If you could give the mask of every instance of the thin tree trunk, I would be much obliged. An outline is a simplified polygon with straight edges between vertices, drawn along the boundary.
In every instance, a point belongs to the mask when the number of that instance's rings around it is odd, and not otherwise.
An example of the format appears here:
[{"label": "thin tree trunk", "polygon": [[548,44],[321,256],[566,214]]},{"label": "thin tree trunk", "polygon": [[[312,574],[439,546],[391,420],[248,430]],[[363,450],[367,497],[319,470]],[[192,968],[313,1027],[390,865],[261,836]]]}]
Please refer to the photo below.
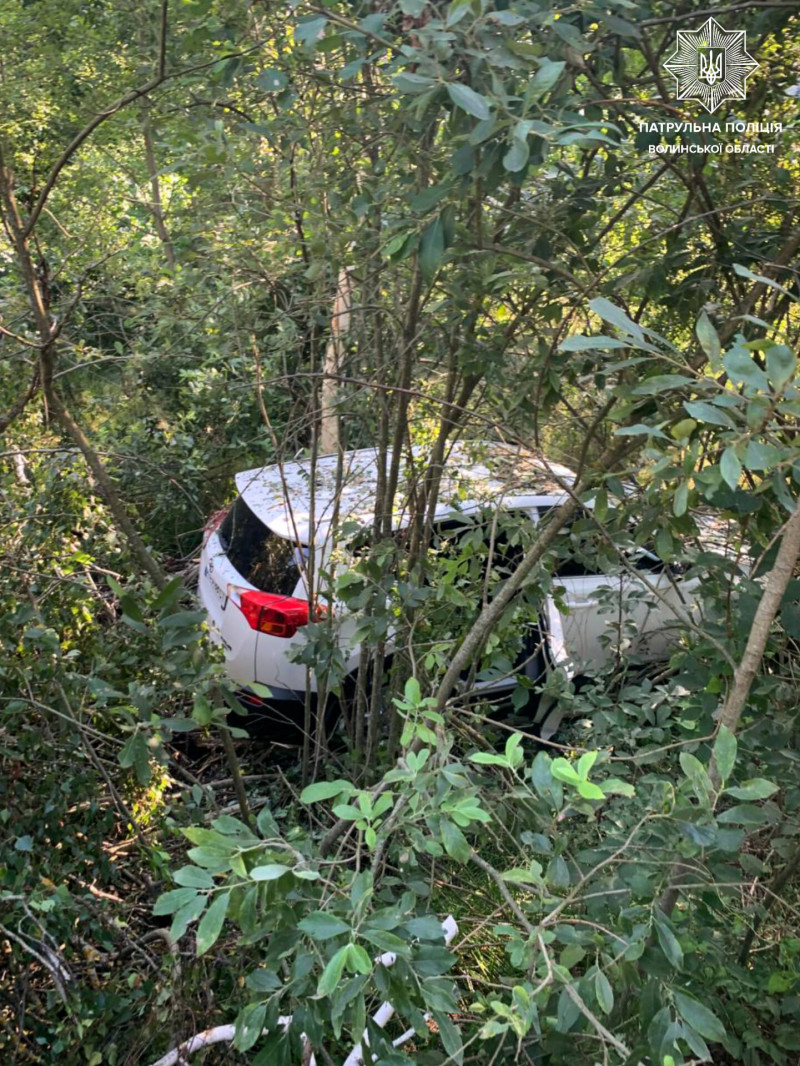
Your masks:
[{"label": "thin tree trunk", "polygon": [[786,864],[778,873],[768,887],[770,894],[764,903],[764,913],[755,920],[752,927],[748,931],[743,942],[739,958],[739,965],[743,967],[747,964],[747,960],[754,940],[761,925],[769,912],[780,897],[780,893],[800,867],[800,847],[797,847]]},{"label": "thin tree trunk", "polygon": [[336,379],[343,362],[343,339],[349,328],[352,293],[352,282],[349,268],[343,268],[339,274],[331,321],[331,333],[325,352],[321,389],[320,412],[320,447],[322,454],[332,454],[338,451],[340,447],[339,416],[337,405],[338,395],[338,387]]},{"label": "thin tree trunk", "polygon": [[0,433],[4,432],[24,410],[27,405],[32,399],[38,390],[39,386],[39,368],[37,364],[34,370],[29,386],[4,415],[0,415]]},{"label": "thin tree trunk", "polygon": [[51,320],[44,286],[36,270],[23,223],[14,196],[12,175],[5,165],[0,151],[0,195],[3,217],[15,250],[18,265],[22,273],[32,313],[40,340],[40,355],[39,359],[41,386],[48,412],[81,451],[118,528],[124,535],[133,553],[145,571],[160,588],[166,580],[160,566],[149,552],[137,531],[117,490],[100,457],[56,390],[53,379],[57,345]]},{"label": "thin tree trunk", "polygon": [[392,531],[392,518],[395,494],[398,486],[403,447],[408,431],[407,417],[410,400],[409,390],[411,383],[414,359],[414,341],[416,336],[422,291],[422,275],[418,262],[416,262],[408,302],[408,312],[401,339],[402,346],[400,367],[397,384],[399,388],[396,421],[392,442],[392,450],[384,501],[384,536],[390,536]]},{"label": "thin tree trunk", "polygon": [[[800,555],[800,499],[786,525],[773,568],[766,577],[764,589],[751,626],[746,646],[719,716],[718,726],[725,725],[733,734],[737,731],[756,675],[761,665],[769,634]],[[669,916],[677,903],[681,881],[685,873],[684,865],[679,863],[670,868],[669,884],[659,899],[658,907]],[[720,780],[713,755],[709,767],[709,776],[715,788],[719,788]]]},{"label": "thin tree trunk", "polygon": [[176,267],[176,256],[172,242],[164,220],[163,203],[161,193],[158,168],[156,160],[153,133],[148,118],[144,115],[142,121],[142,128],[145,151],[145,156],[151,188],[151,200],[149,205],[152,213],[156,230],[162,245],[167,263],[173,272]]},{"label": "thin tree trunk", "polygon": [[[800,556],[800,499],[786,524],[773,568],[767,576],[761,598],[753,620],[744,653],[734,675],[733,683],[727,695],[719,720],[719,725],[725,725],[732,732],[736,732],[750,692],[753,681],[760,667],[771,628]],[[712,764],[712,780],[718,785]]]}]

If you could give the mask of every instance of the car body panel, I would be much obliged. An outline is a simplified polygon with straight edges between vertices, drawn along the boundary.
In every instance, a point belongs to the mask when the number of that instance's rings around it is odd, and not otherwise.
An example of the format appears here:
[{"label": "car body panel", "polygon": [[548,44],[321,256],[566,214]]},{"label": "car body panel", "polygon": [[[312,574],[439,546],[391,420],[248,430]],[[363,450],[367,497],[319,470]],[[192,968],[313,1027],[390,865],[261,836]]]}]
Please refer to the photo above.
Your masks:
[{"label": "car body panel", "polygon": [[223,550],[217,532],[207,537],[201,555],[198,584],[199,596],[208,614],[208,626],[211,639],[223,646],[227,672],[234,681],[247,685],[257,678],[256,660],[257,635],[231,600],[228,591],[229,585],[251,587],[233,567]]},{"label": "car body panel", "polygon": [[[681,601],[692,590],[680,585],[661,567],[661,571],[600,573],[554,577],[557,593],[546,598],[540,624],[547,637],[546,662],[570,674],[601,669],[610,660],[609,646],[654,659],[667,653],[672,639],[670,629],[688,609]],[[376,484],[374,448],[344,454],[340,479],[336,455],[318,459],[312,522],[309,494],[310,469],[307,460],[245,471],[236,476],[236,485],[247,507],[271,533],[302,547],[315,540],[315,574],[330,568],[334,507],[338,492],[338,524],[347,521],[371,527]],[[289,661],[290,652],[307,641],[302,627],[292,638],[280,638],[251,629],[230,592],[231,587],[257,589],[234,568],[215,529],[206,536],[201,555],[199,594],[208,611],[211,636],[223,644],[229,676],[242,685],[258,684],[295,695],[318,689],[315,672],[302,663]],[[482,444],[455,452],[443,483],[435,521],[443,522],[457,513],[467,516],[488,507],[524,512],[534,524],[566,500],[574,474],[563,467],[505,446]],[[360,648],[354,644],[357,619],[341,602],[331,603],[337,640],[351,675],[358,670]],[[513,676],[480,682],[477,688],[488,693],[505,691],[517,684]],[[308,574],[305,562],[299,561],[298,582],[291,596],[308,600]],[[334,570],[346,571],[352,560],[339,544]],[[401,505],[393,516],[394,529],[402,529],[409,521]],[[499,454],[505,472],[501,481],[489,467]],[[391,633],[387,642],[387,655],[394,649]],[[625,623],[622,643],[619,636],[621,620]]]}]

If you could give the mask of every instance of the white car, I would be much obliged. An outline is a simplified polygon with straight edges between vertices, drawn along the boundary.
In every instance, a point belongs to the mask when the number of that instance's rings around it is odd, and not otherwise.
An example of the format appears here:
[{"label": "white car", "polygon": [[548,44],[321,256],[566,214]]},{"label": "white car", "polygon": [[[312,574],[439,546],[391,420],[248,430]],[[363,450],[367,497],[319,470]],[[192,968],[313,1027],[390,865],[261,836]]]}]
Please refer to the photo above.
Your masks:
[{"label": "white car", "polygon": [[[312,494],[310,460],[301,460],[244,471],[236,475],[237,498],[227,510],[215,513],[206,528],[199,571],[199,594],[207,611],[211,637],[223,644],[229,677],[238,684],[240,698],[248,707],[267,707],[301,723],[308,670],[289,655],[304,639],[304,627],[310,623],[307,560],[314,549],[314,574],[331,567],[339,574],[353,564],[353,533],[342,539],[341,529],[372,528],[378,476],[376,450],[367,449],[336,456],[318,457]],[[554,580],[554,596],[548,596],[533,639],[526,640],[515,668],[537,682],[552,668],[572,674],[602,667],[621,644],[647,658],[662,658],[671,643],[670,629],[686,612],[687,581],[681,584],[656,556],[630,543],[615,570],[592,565],[591,549],[581,551],[581,527],[598,537],[587,510],[583,518],[563,532],[564,546]],[[575,475],[567,468],[510,445],[487,442],[454,444],[446,458],[433,530],[432,544],[445,545],[459,528],[497,510],[529,527],[531,536],[548,511],[564,502]],[[409,526],[408,493],[425,458],[417,448],[404,462],[392,520],[392,529],[400,533]],[[335,600],[332,605],[337,637],[351,676],[358,670],[360,647],[353,639],[357,617]],[[488,696],[510,692],[517,684],[513,669],[478,685]],[[523,548],[502,548],[505,565],[511,567]],[[268,702],[252,691],[253,682],[270,689]],[[317,681],[311,671],[311,690],[316,693]]]}]

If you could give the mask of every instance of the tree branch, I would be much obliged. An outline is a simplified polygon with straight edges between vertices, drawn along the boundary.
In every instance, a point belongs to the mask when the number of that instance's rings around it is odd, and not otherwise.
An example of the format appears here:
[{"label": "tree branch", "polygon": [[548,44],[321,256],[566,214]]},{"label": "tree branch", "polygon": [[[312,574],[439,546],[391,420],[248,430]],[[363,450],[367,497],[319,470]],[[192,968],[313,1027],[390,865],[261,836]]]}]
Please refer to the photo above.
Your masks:
[{"label": "tree branch", "polygon": [[4,432],[22,412],[38,390],[39,384],[39,369],[38,365],[34,370],[30,384],[26,390],[11,407],[5,415],[0,415],[0,433]]}]

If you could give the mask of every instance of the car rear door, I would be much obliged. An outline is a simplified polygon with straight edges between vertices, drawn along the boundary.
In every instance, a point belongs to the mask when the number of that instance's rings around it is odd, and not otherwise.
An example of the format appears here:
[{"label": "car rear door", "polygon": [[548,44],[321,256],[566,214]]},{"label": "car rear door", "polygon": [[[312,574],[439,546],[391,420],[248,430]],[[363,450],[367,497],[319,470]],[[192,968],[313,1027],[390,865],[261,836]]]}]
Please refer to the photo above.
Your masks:
[{"label": "car rear door", "polygon": [[[626,562],[609,572],[608,564],[603,565],[596,549],[599,535],[588,514],[584,513],[562,531],[556,544],[559,554],[554,583],[557,588],[547,601],[546,612],[550,633],[549,645],[552,660],[572,673],[600,669],[616,655],[634,651],[639,657],[656,658],[663,655],[669,646],[677,617],[672,605],[678,603],[679,596],[663,564],[657,557],[642,549],[626,552]],[[539,508],[541,520],[547,519],[551,506]]]}]

